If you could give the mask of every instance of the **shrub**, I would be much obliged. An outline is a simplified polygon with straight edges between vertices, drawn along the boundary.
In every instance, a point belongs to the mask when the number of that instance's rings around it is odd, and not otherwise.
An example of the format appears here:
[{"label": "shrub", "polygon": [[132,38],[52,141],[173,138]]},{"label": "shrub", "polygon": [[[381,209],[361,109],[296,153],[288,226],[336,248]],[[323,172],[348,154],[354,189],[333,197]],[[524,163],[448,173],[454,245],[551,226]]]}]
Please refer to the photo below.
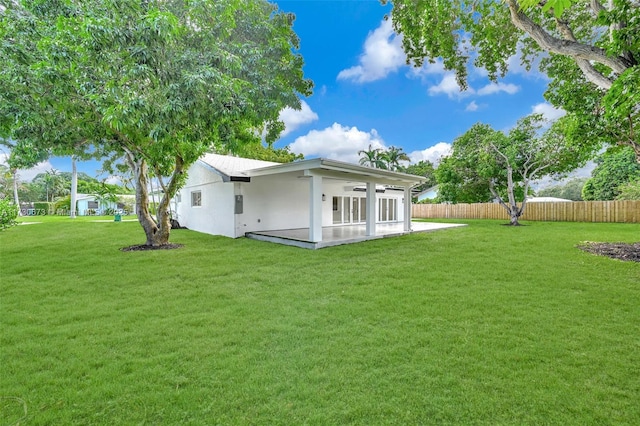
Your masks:
[{"label": "shrub", "polygon": [[18,215],[18,207],[8,200],[6,199],[0,199],[0,230],[3,230],[17,224],[16,219]]},{"label": "shrub", "polygon": [[620,194],[615,198],[618,200],[640,200],[640,178],[631,181],[626,183],[618,187]]},{"label": "shrub", "polygon": [[66,212],[67,215],[70,210],[71,197],[72,196],[68,195],[55,202],[54,209],[57,215],[60,211]]},{"label": "shrub", "polygon": [[35,215],[42,215],[53,214],[51,213],[56,210],[54,210],[54,203],[44,202],[36,202],[34,203]]}]

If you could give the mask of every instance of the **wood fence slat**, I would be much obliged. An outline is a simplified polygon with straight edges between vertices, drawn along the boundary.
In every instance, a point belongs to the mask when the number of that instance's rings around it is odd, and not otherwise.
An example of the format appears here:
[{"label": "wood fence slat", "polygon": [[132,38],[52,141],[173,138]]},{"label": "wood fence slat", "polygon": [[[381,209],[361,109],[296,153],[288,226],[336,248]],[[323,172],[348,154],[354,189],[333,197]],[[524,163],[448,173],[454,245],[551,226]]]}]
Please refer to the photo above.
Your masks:
[{"label": "wood fence slat", "polygon": [[[640,223],[640,200],[632,200],[618,201],[609,201],[556,202],[528,203],[522,220],[543,221],[595,222]],[[473,204],[416,204],[412,206],[412,217],[417,218],[485,219],[508,219],[505,209],[497,203],[475,203]]]}]

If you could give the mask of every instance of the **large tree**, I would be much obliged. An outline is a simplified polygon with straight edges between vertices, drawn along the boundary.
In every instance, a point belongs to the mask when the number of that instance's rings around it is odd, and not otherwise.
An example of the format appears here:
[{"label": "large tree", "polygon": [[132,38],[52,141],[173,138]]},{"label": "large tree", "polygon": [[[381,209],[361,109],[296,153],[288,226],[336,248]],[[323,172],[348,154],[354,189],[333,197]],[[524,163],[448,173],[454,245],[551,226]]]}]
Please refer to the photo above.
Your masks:
[{"label": "large tree", "polygon": [[424,183],[415,187],[414,190],[418,191],[422,191],[432,187],[436,184],[435,169],[433,165],[430,161],[426,160],[422,160],[417,163],[411,164],[407,166],[399,166],[398,171],[409,174],[420,176],[425,178],[426,180]]},{"label": "large tree", "polygon": [[[465,203],[488,202],[492,201],[492,195],[489,189],[489,181],[478,166],[481,160],[481,153],[479,146],[486,140],[490,138],[496,139],[504,136],[499,132],[495,131],[488,125],[481,123],[476,123],[462,135],[458,137],[453,141],[451,154],[442,158],[435,172],[436,179],[438,184],[438,194],[437,201],[451,203]],[[497,174],[502,175],[500,169]]]},{"label": "large tree", "polygon": [[[20,204],[19,192],[20,182],[19,170],[31,168],[40,162],[45,160],[49,154],[46,151],[39,148],[33,144],[29,143],[16,144],[11,139],[1,139],[0,143],[10,148],[11,152],[7,161],[12,177],[14,203],[19,208]],[[21,210],[19,209],[18,214],[21,215]]]},{"label": "large tree", "polygon": [[373,148],[370,143],[367,150],[359,150],[358,154],[360,157],[359,164],[364,166],[376,168],[386,168],[384,159],[383,154],[384,150],[377,148]]},{"label": "large tree", "polygon": [[[520,51],[524,65],[531,66],[532,59],[544,53],[549,59],[546,66],[555,66],[552,78],[571,85],[578,81],[584,81],[596,97],[595,110],[582,109],[584,115],[593,114],[595,119],[609,121],[602,128],[608,131],[607,136],[608,142],[632,145],[640,162],[640,98],[640,32],[637,27],[640,16],[640,3],[636,0],[545,0],[506,0],[502,1],[486,0],[469,1],[461,0],[433,1],[393,0],[392,16],[395,31],[403,35],[403,45],[408,62],[420,67],[426,60],[432,62],[441,57],[445,68],[454,71],[461,88],[466,89],[469,62],[486,69],[490,78],[494,81],[507,72],[510,59]],[[565,95],[579,103],[584,92],[583,86],[579,91],[567,91]],[[560,73],[554,58],[567,59]],[[552,104],[566,109],[566,104],[551,96]],[[592,148],[597,149],[600,139],[588,139],[594,142]],[[589,125],[582,125],[580,130],[588,130]]]},{"label": "large tree", "polygon": [[560,184],[553,185],[537,191],[537,196],[544,197],[552,197],[566,199],[574,201],[583,201],[582,196],[582,189],[588,178],[573,178],[568,181]]},{"label": "large tree", "polygon": [[617,198],[622,192],[622,187],[640,179],[640,166],[635,160],[633,151],[629,147],[618,148],[610,149],[601,155],[595,160],[597,165],[591,174],[591,178],[586,182],[582,190],[582,196],[584,200],[612,200]]},{"label": "large tree", "polygon": [[489,197],[503,206],[509,215],[511,225],[517,225],[526,208],[526,197],[529,193],[532,181],[550,175],[560,175],[573,169],[586,160],[587,156],[581,147],[568,144],[559,125],[552,126],[543,132],[546,123],[538,113],[520,119],[515,127],[506,134],[495,130],[484,124],[476,124],[466,133],[454,141],[452,156],[442,162],[439,168],[445,165],[443,171],[438,171],[439,185],[439,194],[444,200],[453,202],[460,201],[460,194],[464,195],[466,202],[489,202]]},{"label": "large tree", "polygon": [[409,162],[410,160],[409,156],[399,147],[391,146],[382,153],[382,158],[385,163],[386,169],[395,171],[398,170],[401,166],[400,162],[403,161]]},{"label": "large tree", "polygon": [[[170,230],[169,203],[184,181],[187,168],[209,149],[224,151],[230,146],[256,143],[265,130],[267,143],[272,143],[284,127],[277,116],[284,107],[300,108],[299,95],[309,95],[313,84],[303,77],[301,56],[296,53],[298,39],[292,28],[293,16],[279,11],[276,6],[264,0],[209,0],[199,1],[89,0],[78,2],[4,0],[2,4],[0,27],[4,41],[0,53],[4,67],[0,72],[0,135],[46,147],[67,148],[124,158],[135,178],[138,219],[146,235],[146,244],[154,246],[168,244]],[[156,219],[148,210],[148,175],[150,168],[156,176],[166,177]]]}]

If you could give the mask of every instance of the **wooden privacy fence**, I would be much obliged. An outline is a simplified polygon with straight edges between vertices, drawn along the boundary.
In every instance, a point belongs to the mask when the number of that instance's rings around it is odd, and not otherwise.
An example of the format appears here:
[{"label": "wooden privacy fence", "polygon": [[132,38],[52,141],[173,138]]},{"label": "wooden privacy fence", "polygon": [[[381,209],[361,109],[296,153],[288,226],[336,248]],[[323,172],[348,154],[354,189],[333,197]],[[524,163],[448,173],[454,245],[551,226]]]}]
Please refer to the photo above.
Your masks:
[{"label": "wooden privacy fence", "polygon": [[[522,220],[543,221],[597,222],[640,223],[640,199],[631,201],[604,201],[570,202],[539,202],[527,203]],[[416,204],[412,206],[412,218],[447,218],[470,219],[509,219],[505,209],[497,203],[479,203],[475,204]]]}]

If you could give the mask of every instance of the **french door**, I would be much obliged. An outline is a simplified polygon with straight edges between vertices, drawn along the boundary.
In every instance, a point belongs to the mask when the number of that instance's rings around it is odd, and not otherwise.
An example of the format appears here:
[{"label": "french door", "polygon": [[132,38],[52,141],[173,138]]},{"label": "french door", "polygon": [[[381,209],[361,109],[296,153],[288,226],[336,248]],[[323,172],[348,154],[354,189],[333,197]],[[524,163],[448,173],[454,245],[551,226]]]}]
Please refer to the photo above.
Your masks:
[{"label": "french door", "polygon": [[332,201],[333,205],[333,224],[362,223],[366,222],[366,197],[352,197],[334,196]]},{"label": "french door", "polygon": [[397,221],[397,216],[398,200],[395,198],[379,198],[378,201],[378,222],[390,222]]}]

